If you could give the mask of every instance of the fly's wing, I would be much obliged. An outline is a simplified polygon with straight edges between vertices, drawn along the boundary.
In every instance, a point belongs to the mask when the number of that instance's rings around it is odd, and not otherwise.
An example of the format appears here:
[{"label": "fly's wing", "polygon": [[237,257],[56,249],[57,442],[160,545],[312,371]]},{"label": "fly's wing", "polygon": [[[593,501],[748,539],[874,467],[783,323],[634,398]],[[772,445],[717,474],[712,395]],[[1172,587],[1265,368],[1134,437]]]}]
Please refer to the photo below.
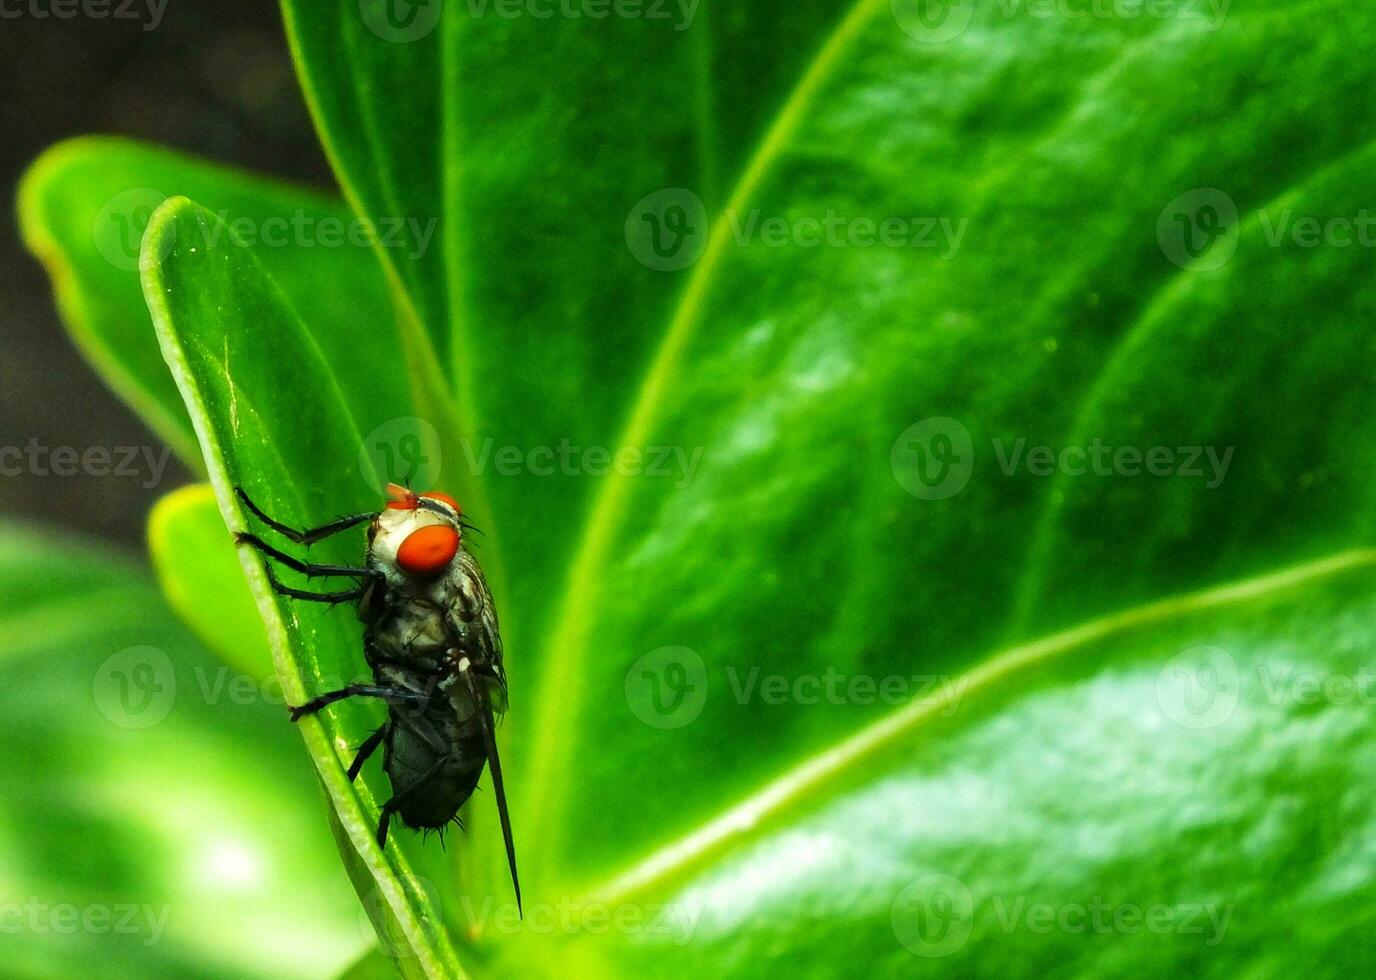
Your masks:
[{"label": "fly's wing", "polygon": [[503,651],[494,602],[482,572],[472,554],[463,549],[459,554],[460,593],[458,597],[459,615],[467,627],[466,660],[460,669],[480,723],[518,909],[521,915],[521,896],[510,819],[495,734],[495,717],[506,710],[507,698],[506,677],[503,664]]},{"label": "fly's wing", "polygon": [[[514,844],[502,773],[495,735],[493,709],[489,693],[491,688],[486,677],[477,677],[472,666],[467,666],[461,671],[470,694],[478,708],[477,714],[482,728],[485,749],[492,780],[519,915],[523,916],[521,894],[517,870]],[[500,689],[505,690],[503,682]]]}]

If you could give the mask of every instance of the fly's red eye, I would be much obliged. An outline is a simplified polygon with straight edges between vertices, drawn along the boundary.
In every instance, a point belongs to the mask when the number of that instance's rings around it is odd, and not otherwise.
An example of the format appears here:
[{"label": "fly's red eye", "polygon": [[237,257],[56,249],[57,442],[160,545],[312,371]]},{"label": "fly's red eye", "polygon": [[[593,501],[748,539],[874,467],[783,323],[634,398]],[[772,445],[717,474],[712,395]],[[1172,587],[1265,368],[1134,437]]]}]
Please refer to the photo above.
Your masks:
[{"label": "fly's red eye", "polygon": [[397,563],[404,572],[415,575],[428,575],[440,572],[447,566],[456,554],[459,544],[459,534],[450,526],[437,524],[420,528],[406,537],[397,551]]},{"label": "fly's red eye", "polygon": [[439,501],[448,505],[453,508],[456,513],[462,513],[461,507],[453,497],[445,493],[437,491],[429,491],[420,495],[426,498]]}]

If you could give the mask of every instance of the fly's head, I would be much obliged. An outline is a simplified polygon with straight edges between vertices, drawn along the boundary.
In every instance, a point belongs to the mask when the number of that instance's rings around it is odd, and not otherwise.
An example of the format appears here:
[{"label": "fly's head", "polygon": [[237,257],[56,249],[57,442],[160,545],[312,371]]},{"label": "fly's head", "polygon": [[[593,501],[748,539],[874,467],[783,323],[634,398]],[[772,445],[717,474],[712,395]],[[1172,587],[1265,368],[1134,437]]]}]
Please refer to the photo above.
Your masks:
[{"label": "fly's head", "polygon": [[445,573],[461,547],[465,525],[459,504],[449,495],[436,491],[417,493],[395,484],[388,484],[389,500],[385,508],[378,514],[369,530],[369,565],[382,571],[391,586],[420,585]]}]

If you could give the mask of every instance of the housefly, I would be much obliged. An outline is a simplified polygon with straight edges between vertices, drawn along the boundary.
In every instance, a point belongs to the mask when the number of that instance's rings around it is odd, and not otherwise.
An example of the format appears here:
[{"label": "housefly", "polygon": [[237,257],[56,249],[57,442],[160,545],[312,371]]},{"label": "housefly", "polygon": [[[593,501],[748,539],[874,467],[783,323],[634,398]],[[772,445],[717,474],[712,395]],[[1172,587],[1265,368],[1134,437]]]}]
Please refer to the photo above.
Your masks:
[{"label": "housefly", "polygon": [[268,528],[305,547],[366,522],[368,543],[362,568],[304,561],[272,547],[256,534],[239,532],[235,540],[306,576],[353,578],[353,588],[318,592],[289,587],[278,580],[269,561],[264,565],[273,590],[292,599],[332,604],[353,603],[364,626],[364,655],[375,681],[323,693],[290,710],[293,722],[349,697],[378,698],[387,705],[387,720],[362,743],[347,772],[351,782],[380,745],[393,795],[381,808],[376,839],[384,847],[393,814],[415,830],[444,829],[473,792],[485,765],[489,766],[518,910],[520,895],[512,833],[494,732],[495,718],[506,710],[506,684],[500,635],[493,601],[481,569],[464,544],[464,532],[470,529],[456,500],[441,492],[418,493],[390,483],[385,509],[342,517],[316,528],[297,530],[272,519],[237,486],[238,499]]}]

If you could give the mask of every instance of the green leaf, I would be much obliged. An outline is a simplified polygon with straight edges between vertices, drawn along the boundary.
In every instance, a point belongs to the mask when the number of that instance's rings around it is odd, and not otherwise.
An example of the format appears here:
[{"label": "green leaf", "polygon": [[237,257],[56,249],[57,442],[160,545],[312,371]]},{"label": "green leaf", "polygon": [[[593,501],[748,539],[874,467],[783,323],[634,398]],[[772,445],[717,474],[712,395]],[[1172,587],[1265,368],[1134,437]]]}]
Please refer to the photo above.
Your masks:
[{"label": "green leaf", "polygon": [[45,263],[53,280],[60,309],[75,341],[105,379],[185,461],[201,465],[190,422],[158,349],[139,284],[138,267],[140,241],[152,212],[171,195],[192,195],[232,225],[294,301],[315,311],[324,329],[338,330],[325,355],[330,365],[358,391],[391,378],[404,380],[400,348],[389,342],[364,351],[344,336],[395,337],[392,300],[364,225],[339,202],[317,192],[272,181],[130,141],[110,138],[83,138],[62,143],[46,152],[27,172],[19,192],[20,226],[29,249]]},{"label": "green leaf", "polygon": [[274,675],[271,654],[254,599],[247,586],[231,537],[227,532],[211,487],[203,483],[177,489],[160,500],[150,515],[148,533],[150,556],[164,593],[174,610],[223,661],[247,675],[262,680]]},{"label": "green leaf", "polygon": [[[207,462],[208,473],[226,523],[239,530],[250,525],[231,488],[242,485],[260,505],[289,525],[314,526],[340,514],[377,507],[377,475],[363,447],[364,433],[385,422],[391,409],[362,397],[347,400],[311,329],[257,260],[211,212],[175,197],[155,213],[144,242],[146,296],[164,355],[183,393]],[[344,774],[355,749],[380,722],[375,705],[348,705],[328,718],[312,717],[299,724],[337,822],[339,844],[360,897],[399,925],[389,939],[397,945],[398,965],[409,975],[455,974],[460,970],[423,870],[434,860],[405,838],[382,852],[374,842],[375,815],[388,794],[385,778],[373,766],[353,785]],[[290,704],[364,677],[359,626],[344,608],[291,606],[270,590],[257,556],[246,552],[240,558],[267,629],[277,675]],[[357,564],[361,544],[330,539],[312,551],[321,560]]]},{"label": "green leaf", "polygon": [[[472,483],[492,502],[488,560],[510,571],[499,594],[513,682],[505,739],[529,918],[511,912],[488,805],[458,851],[459,880],[431,897],[408,868],[434,854],[404,840],[381,860],[367,840],[382,786],[369,774],[355,798],[339,776],[377,714],[350,704],[305,728],[362,893],[371,882],[385,899],[422,972],[457,970],[444,937],[422,936],[424,922],[461,924],[466,962],[479,972],[833,975],[861,963],[877,972],[1271,973],[1300,962],[1355,968],[1370,911],[1365,696],[1351,696],[1371,646],[1371,376],[1365,248],[1302,245],[1296,218],[1360,222],[1373,163],[1370,60],[1351,56],[1376,14],[1267,4],[1217,21],[1185,16],[1046,18],[995,3],[958,3],[944,29],[916,0],[867,0],[837,14],[781,20],[790,45],[766,31],[778,12],[744,3],[677,38],[646,23],[487,20],[451,3],[431,32],[409,41],[376,30],[382,4],[311,17],[285,5],[306,88],[347,195],[365,215],[443,218],[444,258],[382,256],[399,290],[401,342],[409,353],[416,414],[444,432],[444,478]],[[192,252],[216,219],[188,203],[169,204],[148,243],[147,293],[232,528],[244,521],[226,487],[240,480],[289,523],[372,507],[367,394],[329,369],[323,335],[246,252],[222,238]],[[295,696],[357,663],[357,629],[323,610],[282,608],[249,562],[280,670]],[[646,231],[682,209],[694,231],[681,270],[658,267]],[[1131,915],[1165,907],[1172,929],[1132,931],[1117,918],[1107,932],[1075,925],[1100,904]],[[645,460],[609,471],[581,451],[668,448],[667,475]],[[1222,943],[1179,921],[1188,907],[1230,916]],[[449,373],[457,420],[414,352],[432,349]],[[357,561],[357,541],[321,552]]]},{"label": "green leaf", "polygon": [[5,724],[0,731],[0,879],[5,911],[5,971],[13,976],[315,976],[342,968],[366,943],[366,930],[315,815],[318,795],[274,690],[220,665],[179,625],[139,568],[76,539],[11,526],[0,528],[0,617],[6,638],[0,672],[6,695]]}]

